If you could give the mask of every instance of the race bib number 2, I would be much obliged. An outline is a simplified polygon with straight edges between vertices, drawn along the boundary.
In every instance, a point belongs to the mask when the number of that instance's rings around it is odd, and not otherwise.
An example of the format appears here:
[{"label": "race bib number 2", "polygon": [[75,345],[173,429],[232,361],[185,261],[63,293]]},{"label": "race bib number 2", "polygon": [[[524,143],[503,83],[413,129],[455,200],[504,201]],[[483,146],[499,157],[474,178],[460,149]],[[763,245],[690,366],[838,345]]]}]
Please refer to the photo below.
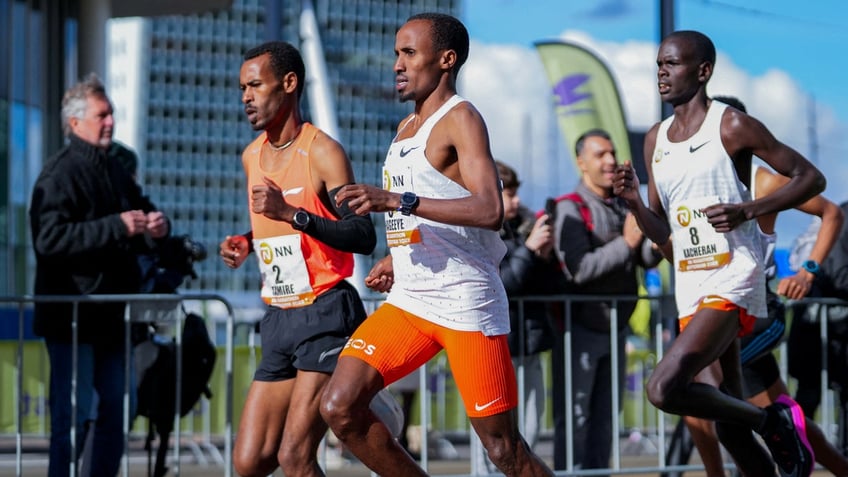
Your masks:
[{"label": "race bib number 2", "polygon": [[718,197],[705,197],[698,199],[693,199],[672,207],[672,211],[675,215],[672,221],[674,255],[678,269],[683,272],[690,271],[716,269],[729,263],[731,259],[731,253],[728,240],[724,234],[717,232],[708,221],[703,209],[710,205],[718,203]]},{"label": "race bib number 2", "polygon": [[265,303],[282,308],[291,308],[309,305],[315,301],[315,294],[311,286],[308,272],[301,247],[301,234],[293,234],[284,236],[254,239],[254,248],[256,252],[262,277],[262,284],[261,297]]}]

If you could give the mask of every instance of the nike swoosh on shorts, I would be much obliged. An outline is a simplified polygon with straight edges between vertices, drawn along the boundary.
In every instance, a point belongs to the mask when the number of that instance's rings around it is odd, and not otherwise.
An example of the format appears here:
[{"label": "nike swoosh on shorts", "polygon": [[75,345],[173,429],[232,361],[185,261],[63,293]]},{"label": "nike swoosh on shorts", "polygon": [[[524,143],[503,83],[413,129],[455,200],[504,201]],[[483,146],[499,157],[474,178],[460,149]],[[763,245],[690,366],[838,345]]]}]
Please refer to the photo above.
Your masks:
[{"label": "nike swoosh on shorts", "polygon": [[319,356],[318,363],[319,363],[323,362],[326,358],[330,356],[339,354],[342,350],[344,346],[339,346],[341,347],[334,348],[327,350],[323,351]]},{"label": "nike swoosh on shorts", "polygon": [[483,405],[480,405],[475,402],[475,410],[479,412],[480,411],[482,411],[491,406],[495,403],[501,399],[500,397]]}]

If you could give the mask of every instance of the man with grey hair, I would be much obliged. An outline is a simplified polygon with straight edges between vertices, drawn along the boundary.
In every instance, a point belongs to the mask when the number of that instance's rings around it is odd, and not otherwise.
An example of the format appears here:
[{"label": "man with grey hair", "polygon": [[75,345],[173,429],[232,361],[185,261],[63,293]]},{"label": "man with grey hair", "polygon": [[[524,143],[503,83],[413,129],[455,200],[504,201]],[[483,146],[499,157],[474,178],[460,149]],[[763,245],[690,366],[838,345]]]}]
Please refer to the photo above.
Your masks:
[{"label": "man with grey hair", "polygon": [[[169,234],[169,222],[142,193],[141,189],[119,161],[109,159],[107,152],[112,140],[114,122],[112,105],[99,78],[92,74],[71,88],[63,96],[61,116],[68,142],[58,153],[46,161],[34,185],[29,215],[36,262],[35,295],[127,294],[139,292],[141,276],[136,256],[146,248],[146,239],[161,239]],[[77,376],[75,454],[72,458],[71,432],[72,412],[71,386],[73,338],[71,326],[75,308],[71,303],[35,303],[34,333],[44,338],[50,362],[50,408],[51,430],[48,477],[66,476],[77,460],[91,420],[92,402],[95,390],[98,396],[90,475],[111,477],[117,474],[123,450],[122,411],[125,376],[124,303],[81,304],[77,309]]]}]

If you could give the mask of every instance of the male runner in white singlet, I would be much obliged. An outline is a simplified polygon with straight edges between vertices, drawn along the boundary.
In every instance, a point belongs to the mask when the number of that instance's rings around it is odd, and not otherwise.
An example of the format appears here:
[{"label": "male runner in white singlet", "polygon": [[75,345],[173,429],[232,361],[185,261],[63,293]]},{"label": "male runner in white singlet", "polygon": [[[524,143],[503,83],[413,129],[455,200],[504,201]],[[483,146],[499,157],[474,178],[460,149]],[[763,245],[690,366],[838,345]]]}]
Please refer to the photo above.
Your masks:
[{"label": "male runner in white singlet", "polygon": [[[617,168],[614,192],[626,200],[645,234],[657,244],[674,266],[676,299],[682,331],[648,380],[647,395],[652,404],[667,412],[715,420],[719,437],[745,475],[773,475],[775,462],[781,475],[808,476],[813,469],[813,455],[806,438],[803,412],[787,395],[763,410],[741,399],[742,393],[738,337],[751,333],[757,319],[766,319],[765,274],[756,217],[799,205],[824,190],[825,179],[809,161],[779,141],[756,119],[708,98],[706,88],[715,64],[715,48],[711,40],[697,31],[675,31],[662,41],[657,57],[659,93],[663,101],[674,106],[674,115],[650,129],[645,142],[645,162],[648,173],[649,208],[642,202],[635,173],[629,163]],[[770,195],[754,200],[750,195],[751,154],[757,155],[790,181]],[[724,380],[719,388],[694,381],[697,374],[715,360],[720,360]],[[773,462],[754,438],[751,429],[762,435],[772,454]]]},{"label": "male runner in white singlet", "polygon": [[456,94],[456,74],[468,56],[468,32],[459,20],[444,14],[422,14],[411,17],[396,34],[396,86],[402,101],[415,101],[414,112],[401,122],[386,157],[382,188],[363,185],[344,186],[336,196],[337,201],[347,200],[356,214],[385,213],[390,256],[377,263],[365,281],[370,288],[390,292],[385,302],[356,331],[347,344],[322,400],[321,412],[335,434],[367,466],[380,475],[406,477],[427,475],[366,408],[377,391],[418,368],[444,348],[471,423],[496,466],[508,476],[552,476],[552,472],[532,453],[516,427],[517,388],[506,337],[509,331],[508,303],[498,266],[506,248],[498,234],[503,220],[503,206],[496,167],[492,157],[485,124],[477,109]]}]

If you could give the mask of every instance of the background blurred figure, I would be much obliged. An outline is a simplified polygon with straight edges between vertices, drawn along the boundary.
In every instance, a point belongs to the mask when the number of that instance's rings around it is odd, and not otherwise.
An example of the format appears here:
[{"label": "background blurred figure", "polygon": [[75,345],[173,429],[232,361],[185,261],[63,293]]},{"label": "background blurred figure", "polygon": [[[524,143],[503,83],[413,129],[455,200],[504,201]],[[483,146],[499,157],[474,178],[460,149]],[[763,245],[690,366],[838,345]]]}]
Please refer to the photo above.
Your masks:
[{"label": "background blurred figure", "polygon": [[[822,345],[820,320],[827,320],[827,353],[828,387],[837,392],[839,408],[837,430],[837,446],[841,455],[848,456],[848,307],[837,305],[822,306],[816,303],[795,303],[792,307],[792,318],[787,346],[789,374],[798,380],[795,398],[809,419],[814,416],[821,402],[822,368]],[[825,260],[819,264],[820,269],[809,295],[815,297],[838,298],[848,301],[848,221],[839,232],[839,237]],[[810,227],[795,240],[790,258],[791,268],[801,270],[812,265],[807,261],[815,258],[810,247],[825,225],[823,220],[814,220]],[[839,207],[844,215],[848,215],[848,202],[842,202]]]},{"label": "background blurred figure", "polygon": [[[41,295],[127,294],[139,292],[141,277],[137,256],[147,249],[145,235],[153,239],[164,238],[169,232],[169,222],[142,193],[135,181],[120,162],[109,158],[107,151],[111,144],[114,124],[112,105],[99,78],[92,74],[65,92],[61,114],[68,144],[45,163],[34,187],[29,214],[36,260],[35,294]],[[40,303],[35,306],[34,332],[45,339],[50,363],[50,414],[51,424],[49,477],[69,475],[71,463],[76,461],[85,441],[95,390],[98,398],[91,462],[91,475],[111,476],[117,473],[123,450],[123,398],[125,377],[123,303],[79,305],[75,456],[71,457],[71,445],[72,305]],[[132,388],[131,404],[135,402]]]},{"label": "background blurred figure", "polygon": [[[661,255],[643,235],[625,203],[613,195],[613,175],[616,165],[615,149],[608,132],[594,128],[580,136],[575,146],[575,153],[582,176],[574,192],[557,198],[555,234],[555,249],[571,285],[563,292],[596,295],[637,295],[639,267],[648,268],[656,266],[662,259]],[[611,329],[611,302],[590,301],[572,303],[571,328],[572,370],[564,370],[563,322],[560,323],[553,355],[553,378],[555,470],[565,469],[567,444],[564,384],[566,372],[572,375],[573,446],[575,467],[584,469],[608,467],[611,452],[612,432],[612,366],[617,368],[620,400],[626,375],[626,346],[629,318],[636,306],[636,300],[617,302],[618,321],[616,330]],[[609,336],[613,331],[618,334],[618,362],[613,363]]]},{"label": "background blurred figure", "polygon": [[411,449],[408,433],[413,406],[415,402],[415,398],[418,393],[420,382],[420,374],[425,371],[421,367],[417,372],[413,372],[392,384],[390,388],[393,392],[399,396],[401,408],[403,412],[404,420],[398,440],[401,446],[416,460],[420,458],[420,449]]},{"label": "background blurred figure", "polygon": [[[503,185],[502,196],[504,204],[504,223],[499,235],[508,249],[500,264],[500,275],[509,298],[531,295],[554,294],[560,292],[562,284],[562,274],[553,251],[553,230],[550,216],[543,214],[537,218],[530,210],[522,206],[518,192],[520,182],[514,169],[502,162],[496,160],[496,166]],[[510,331],[508,341],[517,380],[521,383],[519,369],[523,369],[523,408],[519,407],[518,412],[523,414],[523,435],[532,449],[538,441],[541,421],[545,407],[545,385],[540,353],[551,349],[553,344],[553,331],[547,303],[532,301],[524,303],[522,316],[517,302],[510,301]],[[484,461],[489,472],[496,472],[496,468],[487,457]]]}]

